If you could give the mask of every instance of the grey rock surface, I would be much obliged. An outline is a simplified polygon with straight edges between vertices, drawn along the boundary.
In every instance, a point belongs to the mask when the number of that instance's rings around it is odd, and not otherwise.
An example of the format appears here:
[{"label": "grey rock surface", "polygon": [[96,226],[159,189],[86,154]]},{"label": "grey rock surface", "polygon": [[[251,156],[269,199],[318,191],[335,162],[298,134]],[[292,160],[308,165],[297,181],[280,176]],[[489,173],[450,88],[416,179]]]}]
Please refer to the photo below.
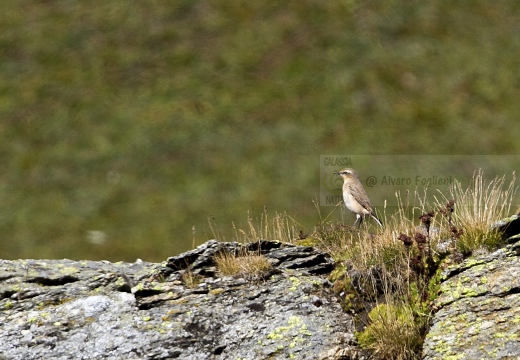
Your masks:
[{"label": "grey rock surface", "polygon": [[516,214],[501,220],[495,223],[491,228],[496,229],[502,233],[509,243],[515,242],[515,238],[517,240],[520,233],[520,214]]},{"label": "grey rock surface", "polygon": [[[196,249],[169,259],[162,264],[140,262],[132,263],[113,263],[102,261],[43,260],[0,261],[0,359],[276,359],[364,359],[354,346],[352,318],[342,312],[330,284],[323,275],[333,270],[333,261],[329,256],[309,247],[300,247],[272,241],[264,241],[247,245],[209,241]],[[264,254],[275,265],[273,270],[256,279],[221,277],[215,271],[214,255],[222,251],[240,253],[251,251]],[[187,286],[183,275],[188,271],[200,278],[200,282],[192,287]]]},{"label": "grey rock surface", "polygon": [[423,348],[423,360],[444,359],[520,359],[520,242],[516,242],[491,254],[476,258],[471,258],[459,265],[448,269],[443,274],[440,296],[436,300],[437,311],[434,317],[433,324],[426,338]]}]

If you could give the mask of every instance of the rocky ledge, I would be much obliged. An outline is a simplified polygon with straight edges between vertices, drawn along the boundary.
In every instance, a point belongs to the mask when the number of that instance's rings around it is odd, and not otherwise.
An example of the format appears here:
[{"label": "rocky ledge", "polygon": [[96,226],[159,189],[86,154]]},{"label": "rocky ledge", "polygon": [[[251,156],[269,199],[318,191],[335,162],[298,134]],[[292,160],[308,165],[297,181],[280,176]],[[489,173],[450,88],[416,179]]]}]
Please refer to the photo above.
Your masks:
[{"label": "rocky ledge", "polygon": [[465,359],[520,359],[520,242],[517,237],[520,230],[520,217],[516,215],[497,224],[497,228],[504,233],[509,245],[493,253],[474,258],[470,258],[458,265],[447,269],[443,274],[440,294],[436,301],[437,311],[433,319],[433,324],[426,338],[423,348],[423,360],[446,359],[456,360]]},{"label": "rocky ledge", "polygon": [[[310,247],[288,245],[275,241],[263,241],[251,244],[223,243],[212,240],[191,251],[169,259],[161,264],[141,262],[131,263],[112,263],[104,261],[40,260],[0,261],[0,359],[227,359],[274,359],[281,358],[318,359],[363,358],[353,344],[353,320],[341,310],[330,284],[323,275],[333,270],[333,261],[329,256]],[[233,253],[253,252],[264,254],[274,266],[273,270],[256,279],[218,276],[215,268],[214,255],[223,251]],[[188,287],[184,275],[188,271],[199,277],[200,283]]]},{"label": "rocky ledge", "polygon": [[[277,241],[262,241],[244,245],[211,240],[193,250],[168,259],[163,263],[112,263],[104,261],[40,260],[0,261],[0,360],[67,359],[324,359],[362,360],[370,358],[355,346],[353,318],[343,312],[326,276],[335,267],[331,257],[311,247],[283,244]],[[520,242],[518,238],[519,216],[514,216],[496,227],[505,234],[509,245],[493,253],[470,259],[444,272],[431,328],[424,343],[423,359],[520,359]],[[220,276],[215,265],[215,256],[223,253],[239,255],[250,254],[264,254],[273,268],[251,276]]]}]

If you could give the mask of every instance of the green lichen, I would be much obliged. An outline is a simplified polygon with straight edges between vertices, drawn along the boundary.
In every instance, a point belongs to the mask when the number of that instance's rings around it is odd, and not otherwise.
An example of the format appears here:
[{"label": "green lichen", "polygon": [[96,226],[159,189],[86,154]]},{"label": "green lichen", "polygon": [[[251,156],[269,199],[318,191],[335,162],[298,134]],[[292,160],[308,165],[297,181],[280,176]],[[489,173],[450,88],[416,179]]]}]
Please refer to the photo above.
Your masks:
[{"label": "green lichen", "polygon": [[160,284],[155,283],[153,287],[153,290],[158,291],[163,291],[164,289],[164,287]]},{"label": "green lichen", "polygon": [[314,280],[314,279],[310,281],[310,283],[318,287],[321,287],[322,286],[322,282],[318,280]]},{"label": "green lichen", "polygon": [[479,294],[475,289],[471,288],[463,288],[460,293],[466,297],[475,297],[479,295]]},{"label": "green lichen", "polygon": [[65,267],[61,264],[59,265],[62,265],[62,268],[60,268],[59,273],[61,274],[65,274],[69,275],[72,274],[80,272],[78,271],[80,270],[76,267],[72,267],[72,266]]},{"label": "green lichen", "polygon": [[144,285],[143,283],[139,283],[131,290],[140,291],[144,290]]},{"label": "green lichen", "polygon": [[296,277],[292,276],[288,279],[291,281],[292,285],[289,289],[291,291],[295,292],[300,284],[300,279]]},{"label": "green lichen", "polygon": [[290,348],[295,347],[299,343],[304,343],[305,339],[300,336],[296,335],[292,335],[296,330],[299,335],[311,336],[312,335],[308,329],[307,326],[300,317],[296,316],[291,316],[287,322],[288,326],[282,326],[277,328],[266,336],[268,340],[282,340],[287,338],[287,341],[290,341],[288,345]]},{"label": "green lichen", "polygon": [[514,340],[518,338],[518,334],[514,333],[496,332],[494,335],[495,338],[509,340]]},{"label": "green lichen", "polygon": [[286,327],[280,327],[275,330],[275,331],[268,334],[267,337],[268,339],[272,340],[276,340],[283,339],[283,334],[281,333],[287,331],[288,328]]},{"label": "green lichen", "polygon": [[298,241],[298,245],[301,246],[311,246],[313,247],[320,243],[320,240],[316,238],[308,237],[307,238],[299,240]]},{"label": "green lichen", "polygon": [[439,341],[437,343],[434,348],[434,351],[439,354],[442,355],[442,359],[450,359],[455,360],[458,358],[455,356],[460,356],[460,354],[454,355],[452,353],[451,345],[442,340],[441,336],[438,336]]},{"label": "green lichen", "polygon": [[120,287],[122,287],[126,285],[126,282],[124,278],[122,277],[118,277],[115,282],[114,281],[115,286]]},{"label": "green lichen", "polygon": [[474,258],[468,258],[470,259],[466,259],[466,261],[464,263],[465,266],[468,267],[472,267],[476,265],[484,264],[484,262],[483,260],[479,260]]}]

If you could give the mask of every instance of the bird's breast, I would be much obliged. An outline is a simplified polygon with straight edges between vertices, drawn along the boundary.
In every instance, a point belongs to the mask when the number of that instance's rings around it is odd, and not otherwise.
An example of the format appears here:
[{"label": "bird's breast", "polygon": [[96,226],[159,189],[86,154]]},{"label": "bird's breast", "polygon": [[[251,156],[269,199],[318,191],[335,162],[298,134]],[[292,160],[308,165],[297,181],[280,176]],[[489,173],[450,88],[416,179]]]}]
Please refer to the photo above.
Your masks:
[{"label": "bird's breast", "polygon": [[349,189],[344,187],[343,194],[344,203],[347,208],[351,211],[357,214],[369,214],[369,210],[368,212],[352,195],[349,190]]}]

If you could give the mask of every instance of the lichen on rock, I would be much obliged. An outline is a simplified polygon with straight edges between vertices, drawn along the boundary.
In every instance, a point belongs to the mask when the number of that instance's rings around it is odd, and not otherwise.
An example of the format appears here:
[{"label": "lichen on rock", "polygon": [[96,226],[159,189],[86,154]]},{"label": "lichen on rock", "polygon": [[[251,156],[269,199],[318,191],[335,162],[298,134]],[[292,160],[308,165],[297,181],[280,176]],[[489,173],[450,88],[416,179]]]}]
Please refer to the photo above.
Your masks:
[{"label": "lichen on rock", "polygon": [[[41,260],[0,261],[0,358],[19,360],[50,358],[55,359],[87,358],[98,359],[262,359],[267,358],[340,359],[350,347],[355,350],[352,318],[342,311],[326,277],[335,264],[330,256],[311,247],[285,244],[275,241],[263,241],[252,244],[225,243],[212,240],[189,252],[170,258],[162,264],[141,262],[131,263],[111,263],[103,261]],[[223,251],[234,253],[254,252],[270,259],[274,269],[256,279],[233,276],[219,276],[214,261],[215,254]],[[186,286],[187,272],[197,280]]]}]

